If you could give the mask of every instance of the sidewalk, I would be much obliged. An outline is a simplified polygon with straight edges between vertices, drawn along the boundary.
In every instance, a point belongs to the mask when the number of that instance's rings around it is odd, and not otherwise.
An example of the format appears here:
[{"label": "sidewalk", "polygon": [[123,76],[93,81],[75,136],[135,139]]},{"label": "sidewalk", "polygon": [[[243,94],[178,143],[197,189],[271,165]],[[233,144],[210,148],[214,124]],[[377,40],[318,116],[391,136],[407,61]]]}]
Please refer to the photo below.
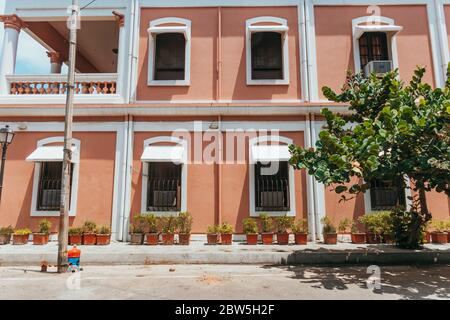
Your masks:
[{"label": "sidewalk", "polygon": [[[116,242],[106,246],[79,246],[81,253],[81,261],[83,265],[133,265],[156,264],[258,264],[279,265],[288,264],[292,265],[307,264],[311,265],[326,264],[373,264],[386,265],[429,264],[450,264],[450,244],[444,245],[426,244],[424,250],[413,251],[399,249],[389,245],[359,245],[347,243],[339,243],[335,245],[326,245],[319,243],[310,243],[306,246],[292,245],[263,245],[249,246],[241,242],[235,242],[231,245],[208,245],[200,241],[194,241],[188,246],[177,245],[165,246],[131,245],[127,243]],[[57,242],[51,242],[46,246],[37,246],[32,244],[22,245],[0,245],[0,266],[38,266],[42,261],[46,261],[50,264],[55,264],[57,255]]]}]

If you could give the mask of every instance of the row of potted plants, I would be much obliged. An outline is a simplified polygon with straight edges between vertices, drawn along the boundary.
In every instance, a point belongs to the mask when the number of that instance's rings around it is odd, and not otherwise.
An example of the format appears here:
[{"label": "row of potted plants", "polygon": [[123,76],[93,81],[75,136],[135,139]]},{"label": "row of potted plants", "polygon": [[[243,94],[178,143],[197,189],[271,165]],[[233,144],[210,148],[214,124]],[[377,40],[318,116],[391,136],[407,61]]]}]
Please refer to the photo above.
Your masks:
[{"label": "row of potted plants", "polygon": [[109,245],[111,237],[111,230],[109,226],[99,226],[94,222],[90,220],[86,220],[81,227],[71,227],[68,232],[69,236],[68,241],[70,245]]},{"label": "row of potted plants", "polygon": [[33,244],[38,245],[43,245],[48,243],[49,239],[50,230],[52,225],[50,221],[46,219],[39,220],[39,228],[36,232],[32,232],[29,228],[14,229],[12,226],[4,227],[0,228],[0,245],[8,244],[12,241],[13,245],[20,245],[27,244],[29,240],[29,236],[32,234],[32,238]]}]

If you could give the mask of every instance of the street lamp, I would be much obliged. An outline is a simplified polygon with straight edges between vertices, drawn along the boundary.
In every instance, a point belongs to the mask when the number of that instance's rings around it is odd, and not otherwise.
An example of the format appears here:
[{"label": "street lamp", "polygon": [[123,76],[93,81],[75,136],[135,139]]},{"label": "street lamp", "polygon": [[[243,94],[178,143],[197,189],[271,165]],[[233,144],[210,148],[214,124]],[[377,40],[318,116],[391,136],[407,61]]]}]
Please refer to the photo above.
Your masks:
[{"label": "street lamp", "polygon": [[13,130],[7,125],[5,127],[0,129],[0,143],[2,146],[2,158],[0,170],[0,202],[1,200],[2,191],[3,187],[3,183],[4,169],[6,158],[6,153],[8,145],[12,142],[13,139],[15,134]]}]

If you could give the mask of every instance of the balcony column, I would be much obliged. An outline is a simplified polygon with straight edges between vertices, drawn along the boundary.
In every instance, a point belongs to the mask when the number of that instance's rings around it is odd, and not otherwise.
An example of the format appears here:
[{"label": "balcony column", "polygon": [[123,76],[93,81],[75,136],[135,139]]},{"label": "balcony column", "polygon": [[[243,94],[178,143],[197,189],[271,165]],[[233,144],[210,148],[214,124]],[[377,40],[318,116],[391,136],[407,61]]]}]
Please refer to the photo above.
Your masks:
[{"label": "balcony column", "polygon": [[9,90],[8,84],[6,79],[6,75],[10,75],[14,74],[17,54],[17,50],[18,44],[19,34],[22,28],[26,26],[24,22],[17,15],[13,14],[14,15],[0,15],[0,22],[4,22],[4,34],[2,50],[0,62],[0,94],[9,94]]},{"label": "balcony column", "polygon": [[117,72],[118,76],[117,89],[116,93],[119,94],[126,92],[125,85],[127,85],[128,81],[123,81],[119,80],[128,72],[125,72],[125,63],[126,55],[125,51],[127,46],[126,47],[126,43],[127,37],[125,31],[126,31],[125,26],[125,15],[117,11],[112,12],[115,17],[117,24],[119,28],[119,37],[117,66]]},{"label": "balcony column", "polygon": [[51,68],[51,74],[60,74],[61,72],[62,66],[63,60],[62,62],[61,56],[59,52],[47,52],[47,56],[50,58]]}]

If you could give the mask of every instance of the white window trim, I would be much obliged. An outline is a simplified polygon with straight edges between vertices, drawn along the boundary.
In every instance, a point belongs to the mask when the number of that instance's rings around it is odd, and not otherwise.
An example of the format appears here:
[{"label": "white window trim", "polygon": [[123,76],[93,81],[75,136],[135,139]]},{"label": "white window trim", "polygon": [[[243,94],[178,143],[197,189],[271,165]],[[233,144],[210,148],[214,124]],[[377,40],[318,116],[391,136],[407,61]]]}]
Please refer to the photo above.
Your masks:
[{"label": "white window trim", "polygon": [[[287,20],[282,18],[266,16],[262,16],[246,20],[246,79],[247,85],[288,85],[290,77],[289,74],[289,54],[288,35],[287,35],[289,28],[287,24]],[[258,32],[277,32],[282,34],[282,44],[283,66],[283,79],[252,79],[252,70],[251,47],[251,35]],[[275,23],[278,25],[253,25],[256,24],[265,23]]]},{"label": "white window trim", "polygon": [[[393,68],[396,69],[399,67],[398,62],[398,56],[396,38],[397,33],[403,29],[403,27],[395,25],[395,21],[393,19],[381,16],[364,16],[352,20],[353,49],[355,72],[357,73],[361,71],[360,51],[359,46],[359,38],[366,32],[372,32],[383,31],[383,26],[391,34],[387,34],[388,38],[387,45],[388,43],[388,49],[389,57],[392,62]],[[364,23],[370,23],[364,26],[366,30],[362,32],[358,30],[358,26]]]},{"label": "white window trim", "polygon": [[[370,189],[368,189],[364,194],[364,200],[365,214],[368,214],[383,211],[387,211],[385,210],[372,210]],[[412,202],[407,198],[412,196],[411,189],[409,188],[404,188],[406,203],[406,210],[410,210]],[[406,177],[407,185],[411,185],[410,179]]]},{"label": "white window trim", "polygon": [[[149,39],[148,68],[148,86],[190,86],[190,73],[191,39],[191,22],[190,20],[174,17],[167,17],[165,18],[157,19],[150,22],[148,30]],[[154,80],[155,66],[155,60],[156,46],[155,35],[162,33],[180,33],[184,34],[186,40],[185,49],[185,71],[184,80]],[[164,24],[177,24],[177,26],[160,26]]]},{"label": "white window trim", "polygon": [[[37,210],[37,204],[39,188],[40,173],[41,169],[42,162],[35,162],[33,182],[32,197],[31,209],[30,216],[39,217],[56,217],[60,215],[60,211],[43,211]],[[69,216],[76,216],[77,208],[78,183],[79,179],[79,161],[75,161],[73,164],[72,187],[71,188],[71,201],[70,205]],[[37,141],[37,147],[41,147],[53,143],[59,143],[64,142],[64,137],[52,137],[44,139]],[[74,156],[79,157],[81,143],[80,140],[72,138],[72,143],[76,148],[76,152],[79,154]]]},{"label": "white window trim", "polygon": [[[160,136],[152,138],[146,139],[143,144],[144,149],[149,146],[153,144],[162,143],[173,143],[183,147],[184,151],[183,156],[181,178],[181,205],[179,211],[171,211],[151,212],[158,216],[170,216],[177,215],[181,212],[187,211],[187,181],[188,153],[187,155],[188,149],[187,141],[176,137],[170,136]],[[142,161],[142,184],[141,188],[142,192],[141,197],[141,213],[149,213],[147,210],[147,201],[148,163],[153,161],[144,160],[146,161]]]},{"label": "white window trim", "polygon": [[[250,217],[257,217],[263,212],[257,212],[255,209],[255,191],[254,187],[255,181],[255,175],[254,168],[255,164],[251,162],[252,156],[251,154],[252,150],[252,146],[257,145],[260,143],[274,142],[278,142],[280,144],[284,144],[289,145],[293,143],[292,139],[282,136],[261,136],[250,139],[249,144],[249,181]],[[296,215],[295,188],[295,181],[294,168],[288,164],[289,183],[290,211],[272,211],[264,212],[271,216],[283,216],[283,215],[295,217]]]}]

